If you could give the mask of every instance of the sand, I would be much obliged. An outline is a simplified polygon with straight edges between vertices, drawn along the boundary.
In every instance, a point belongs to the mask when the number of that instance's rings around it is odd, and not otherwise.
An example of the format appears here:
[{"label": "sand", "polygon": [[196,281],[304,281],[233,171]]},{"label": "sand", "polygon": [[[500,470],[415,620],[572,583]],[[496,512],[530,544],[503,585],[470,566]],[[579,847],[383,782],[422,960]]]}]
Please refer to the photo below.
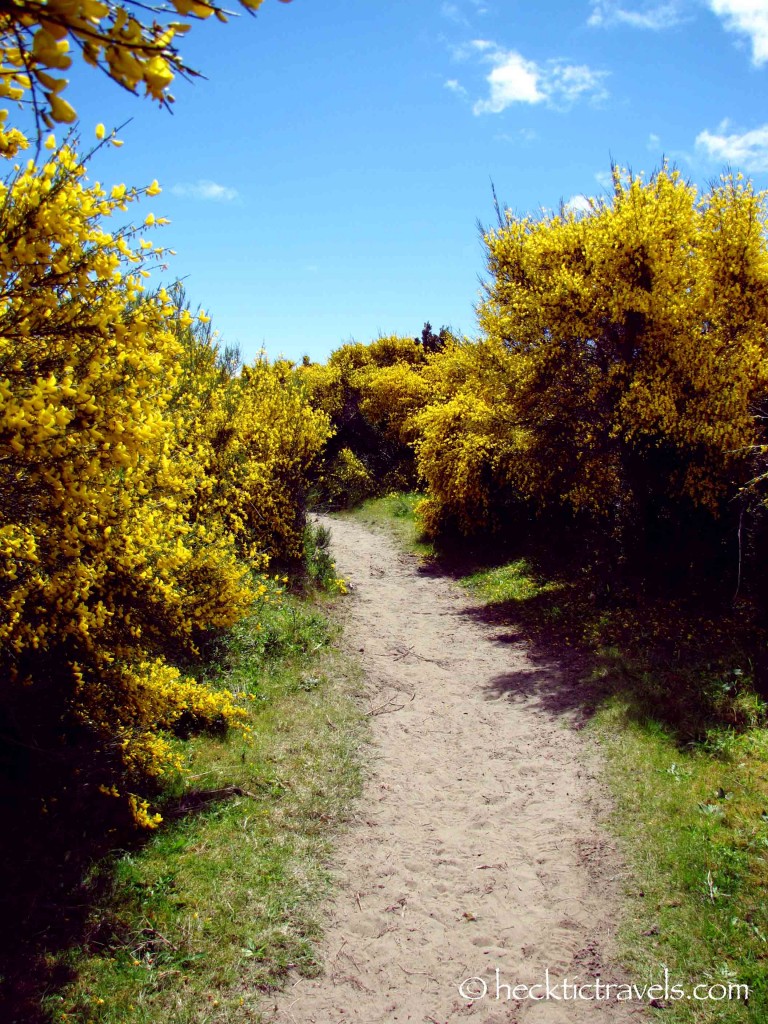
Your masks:
[{"label": "sand", "polygon": [[480,1024],[638,1021],[645,1014],[639,1001],[528,998],[515,986],[544,984],[547,969],[555,995],[564,978],[584,984],[599,976],[603,984],[626,982],[609,959],[626,874],[605,826],[611,805],[598,779],[599,762],[583,731],[574,700],[567,700],[567,682],[557,665],[533,661],[523,638],[472,613],[472,602],[455,582],[423,571],[418,558],[401,552],[388,536],[352,521],[329,520],[338,570],[352,585],[344,607],[345,642],[363,664],[374,740],[370,769],[356,815],[337,845],[335,896],[324,910],[323,974],[315,979],[296,979],[276,1000],[267,1018],[281,1024],[446,1024],[465,1020]]}]

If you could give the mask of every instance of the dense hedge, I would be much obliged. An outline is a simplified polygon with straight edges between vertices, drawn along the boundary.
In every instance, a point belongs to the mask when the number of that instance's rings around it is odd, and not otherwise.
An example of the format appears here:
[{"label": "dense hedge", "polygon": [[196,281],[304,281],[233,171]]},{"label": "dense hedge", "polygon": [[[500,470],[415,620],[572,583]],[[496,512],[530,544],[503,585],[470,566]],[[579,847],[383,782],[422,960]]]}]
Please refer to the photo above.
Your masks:
[{"label": "dense hedge", "polygon": [[84,165],[71,147],[65,146],[11,174],[0,187],[0,561],[0,717],[6,782],[39,795],[40,811],[47,811],[46,795],[62,785],[98,792],[129,810],[146,827],[157,823],[146,801],[147,780],[179,767],[169,734],[196,725],[238,725],[243,719],[233,695],[198,685],[180,671],[207,638],[241,618],[268,590],[261,575],[269,557],[290,558],[299,554],[302,534],[302,494],[307,470],[329,433],[328,418],[307,405],[288,367],[263,360],[240,371],[220,353],[202,312],[194,316],[172,293],[144,291],[147,266],[165,254],[144,236],[158,222],[150,212],[141,229],[111,226],[139,197],[157,195],[157,185],[141,190],[87,184]]}]

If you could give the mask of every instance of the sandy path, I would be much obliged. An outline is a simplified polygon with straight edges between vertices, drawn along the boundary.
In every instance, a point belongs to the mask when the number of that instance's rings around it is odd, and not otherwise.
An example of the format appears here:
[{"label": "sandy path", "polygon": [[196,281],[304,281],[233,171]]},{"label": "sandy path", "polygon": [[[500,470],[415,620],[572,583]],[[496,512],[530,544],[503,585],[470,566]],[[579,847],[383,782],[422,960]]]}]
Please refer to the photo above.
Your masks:
[{"label": "sandy path", "polygon": [[[554,984],[565,979],[619,981],[603,958],[617,909],[619,864],[598,818],[606,802],[590,768],[585,743],[566,712],[553,710],[556,669],[532,663],[522,641],[465,613],[472,604],[454,582],[420,572],[418,559],[399,552],[389,538],[353,522],[332,520],[333,547],[338,569],[354,588],[347,601],[345,634],[365,666],[373,715],[374,761],[357,818],[338,848],[339,893],[328,910],[323,977],[295,982],[276,1002],[273,1019],[284,1024],[444,1024],[467,1020],[480,1024],[638,1021],[638,1002],[513,999],[503,987],[497,1001],[495,968],[503,985],[543,983],[547,967]],[[489,984],[488,996],[474,1001],[459,994],[460,982],[477,975]]]}]

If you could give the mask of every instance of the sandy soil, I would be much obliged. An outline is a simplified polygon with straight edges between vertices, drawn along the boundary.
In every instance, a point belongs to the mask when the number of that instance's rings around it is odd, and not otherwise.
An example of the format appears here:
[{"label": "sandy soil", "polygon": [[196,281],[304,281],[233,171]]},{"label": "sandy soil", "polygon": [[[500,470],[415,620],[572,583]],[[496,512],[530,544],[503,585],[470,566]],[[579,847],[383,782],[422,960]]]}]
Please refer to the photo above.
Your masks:
[{"label": "sandy soil", "polygon": [[[282,1024],[444,1024],[468,1020],[478,1024],[639,1021],[643,1013],[639,1002],[515,999],[503,986],[543,984],[548,968],[552,987],[563,980],[621,982],[607,957],[621,891],[622,867],[602,824],[609,806],[595,776],[595,765],[557,667],[532,661],[523,639],[472,614],[472,604],[454,582],[420,571],[418,558],[401,553],[389,538],[353,522],[332,520],[333,548],[339,571],[353,586],[346,603],[345,638],[366,669],[374,742],[372,767],[355,821],[340,841],[336,866],[340,886],[327,911],[323,977],[297,980],[276,1000],[271,1019]],[[475,976],[489,986],[485,998],[478,980],[460,992],[459,985]]]}]

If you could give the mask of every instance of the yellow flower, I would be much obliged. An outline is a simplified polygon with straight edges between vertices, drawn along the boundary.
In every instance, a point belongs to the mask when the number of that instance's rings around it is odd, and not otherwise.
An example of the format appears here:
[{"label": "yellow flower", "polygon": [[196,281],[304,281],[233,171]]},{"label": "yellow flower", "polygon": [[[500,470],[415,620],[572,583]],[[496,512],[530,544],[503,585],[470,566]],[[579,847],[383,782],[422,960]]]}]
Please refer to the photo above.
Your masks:
[{"label": "yellow flower", "polygon": [[71,123],[75,121],[77,116],[73,107],[65,100],[56,94],[51,94],[49,100],[51,111],[51,115],[56,122]]}]

